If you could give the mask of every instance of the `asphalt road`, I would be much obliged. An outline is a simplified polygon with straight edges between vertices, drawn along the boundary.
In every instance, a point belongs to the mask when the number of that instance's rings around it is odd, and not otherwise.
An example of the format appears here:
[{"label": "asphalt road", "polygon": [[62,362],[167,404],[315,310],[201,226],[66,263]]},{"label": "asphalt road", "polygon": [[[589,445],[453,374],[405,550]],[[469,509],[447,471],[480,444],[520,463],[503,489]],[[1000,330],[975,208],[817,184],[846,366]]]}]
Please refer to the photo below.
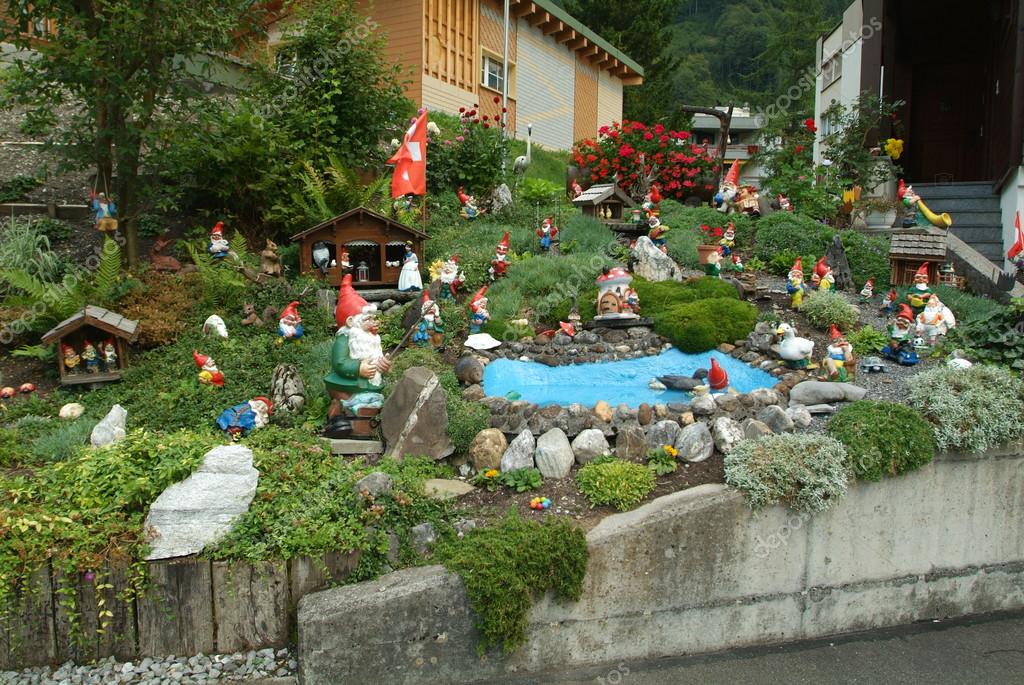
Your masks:
[{"label": "asphalt road", "polygon": [[1024,684],[1024,612],[916,624],[909,626],[766,648],[754,648],[694,657],[622,663],[604,667],[527,678],[501,679],[503,685],[822,685],[955,685]]}]

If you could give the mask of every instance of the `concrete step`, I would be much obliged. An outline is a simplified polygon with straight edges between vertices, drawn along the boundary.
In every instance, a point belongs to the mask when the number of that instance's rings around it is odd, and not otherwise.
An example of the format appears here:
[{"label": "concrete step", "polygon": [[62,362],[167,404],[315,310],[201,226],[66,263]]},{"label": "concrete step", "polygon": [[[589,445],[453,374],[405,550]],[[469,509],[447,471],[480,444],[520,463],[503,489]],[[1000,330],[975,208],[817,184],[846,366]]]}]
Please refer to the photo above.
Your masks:
[{"label": "concrete step", "polygon": [[991,226],[976,226],[962,225],[955,221],[951,231],[966,242],[971,242],[971,240],[992,241],[1001,241],[1002,237],[1002,232],[999,227]]},{"label": "concrete step", "polygon": [[949,212],[953,218],[954,226],[970,226],[1001,227],[1002,221],[1002,216],[1001,211],[995,210],[954,210]]},{"label": "concrete step", "polygon": [[999,212],[1000,204],[997,198],[943,198],[933,199],[922,196],[922,201],[935,213],[947,212],[953,214],[966,211],[979,212]]},{"label": "concrete step", "polygon": [[993,187],[991,183],[982,182],[980,183],[956,183],[952,184],[916,183],[912,184],[914,189],[923,198],[983,197],[994,197]]}]

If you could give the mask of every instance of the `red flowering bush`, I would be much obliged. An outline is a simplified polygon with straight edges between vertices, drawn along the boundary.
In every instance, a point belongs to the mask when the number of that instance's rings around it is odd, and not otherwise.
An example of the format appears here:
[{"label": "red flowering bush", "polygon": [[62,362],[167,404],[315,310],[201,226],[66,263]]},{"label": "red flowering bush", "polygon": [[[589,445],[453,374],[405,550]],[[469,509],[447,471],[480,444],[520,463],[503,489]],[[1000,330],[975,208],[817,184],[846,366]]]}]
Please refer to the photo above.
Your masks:
[{"label": "red flowering bush", "polygon": [[701,224],[700,229],[704,244],[717,244],[721,239],[724,234],[724,230],[722,226],[716,226],[712,227],[707,224]]},{"label": "red flowering bush", "polygon": [[713,177],[719,163],[707,146],[691,143],[689,132],[668,130],[660,124],[650,127],[640,122],[623,120],[600,128],[596,139],[587,139],[577,142],[572,151],[573,162],[588,174],[592,183],[605,183],[617,178],[619,186],[636,200],[640,200],[651,183],[657,183],[664,197],[682,200],[700,190],[714,190]]},{"label": "red flowering bush", "polygon": [[428,191],[432,194],[455,190],[461,186],[482,203],[495,186],[503,181],[502,162],[508,155],[509,142],[502,134],[500,117],[485,115],[475,106],[471,108],[461,107],[458,118],[431,111],[430,118],[440,127],[441,135],[428,139],[427,170]]}]

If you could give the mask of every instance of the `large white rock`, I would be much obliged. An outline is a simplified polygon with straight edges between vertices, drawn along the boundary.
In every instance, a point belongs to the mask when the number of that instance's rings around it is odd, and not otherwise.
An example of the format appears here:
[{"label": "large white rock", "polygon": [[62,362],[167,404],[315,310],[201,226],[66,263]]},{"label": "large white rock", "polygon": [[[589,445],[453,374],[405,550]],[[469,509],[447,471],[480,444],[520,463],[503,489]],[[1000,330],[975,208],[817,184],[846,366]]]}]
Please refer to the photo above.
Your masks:
[{"label": "large white rock", "polygon": [[115,404],[110,411],[93,429],[90,438],[91,444],[95,447],[101,447],[117,442],[126,436],[126,426],[127,412],[120,404]]},{"label": "large white rock", "polygon": [[477,350],[487,350],[499,347],[502,343],[491,335],[487,333],[476,333],[468,336],[464,344],[467,347]]},{"label": "large white rock", "polygon": [[867,393],[866,389],[849,383],[845,383],[807,380],[799,383],[790,390],[790,402],[796,404],[810,405],[831,403],[841,401],[857,401],[863,399]]},{"label": "large white rock", "polygon": [[571,445],[576,461],[581,464],[585,464],[597,457],[611,453],[611,449],[607,439],[602,430],[592,428],[581,431],[572,442]]},{"label": "large white rock", "polygon": [[501,458],[500,469],[502,473],[522,468],[534,467],[534,457],[536,446],[536,442],[530,430],[524,430],[511,442]]},{"label": "large white rock", "polygon": [[713,438],[707,424],[702,422],[696,422],[682,428],[675,442],[675,447],[678,451],[678,458],[688,462],[694,463],[704,461],[712,455],[715,446]]},{"label": "large white rock", "polygon": [[559,428],[553,428],[540,436],[537,441],[535,455],[535,463],[544,478],[560,479],[568,475],[575,460],[574,454],[566,434]]},{"label": "large white rock", "polygon": [[637,239],[634,249],[634,255],[636,259],[636,263],[633,269],[634,274],[654,282],[673,280],[674,281],[683,281],[683,270],[666,254],[661,251],[648,236],[642,236]]},{"label": "large white rock", "polygon": [[721,454],[726,455],[730,453],[738,443],[745,439],[745,434],[743,429],[738,422],[728,417],[719,417],[713,422],[712,429],[712,433],[715,447]]},{"label": "large white rock", "polygon": [[679,424],[675,421],[666,419],[658,422],[648,428],[647,435],[647,445],[649,449],[656,449],[666,445],[673,446],[678,436],[680,429]]},{"label": "large white rock", "polygon": [[256,491],[259,473],[253,466],[251,449],[240,445],[229,445],[215,448],[206,454],[200,467],[186,479],[167,488],[152,504],[145,522],[146,538],[152,549],[146,560],[162,559],[196,554],[228,533],[237,519],[248,510]]},{"label": "large white rock", "polygon": [[59,418],[66,420],[74,420],[80,418],[83,414],[85,409],[83,405],[79,403],[67,403],[62,406],[59,411]]}]

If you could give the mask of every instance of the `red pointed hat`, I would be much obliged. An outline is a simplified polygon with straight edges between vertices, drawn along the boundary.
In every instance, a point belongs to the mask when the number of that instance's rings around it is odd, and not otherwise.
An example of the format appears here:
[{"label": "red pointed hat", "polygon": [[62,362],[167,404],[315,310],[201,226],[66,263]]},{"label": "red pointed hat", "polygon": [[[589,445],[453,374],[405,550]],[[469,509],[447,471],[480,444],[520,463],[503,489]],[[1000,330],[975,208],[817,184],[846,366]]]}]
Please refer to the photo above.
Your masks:
[{"label": "red pointed hat", "polygon": [[202,368],[210,359],[210,357],[202,354],[195,350],[194,349],[193,355],[194,361],[197,367]]},{"label": "red pointed hat", "polygon": [[368,304],[355,290],[352,285],[352,278],[351,274],[346,274],[342,279],[341,285],[339,291],[338,301],[335,312],[336,322],[339,327],[344,327],[348,325],[348,319],[353,316],[363,313]]},{"label": "red pointed hat", "polygon": [[887,298],[891,301],[895,301],[896,297],[897,297],[897,293],[895,288],[892,288],[887,295]]},{"label": "red pointed hat", "polygon": [[655,203],[660,203],[663,198],[657,185],[652,185],[650,193],[651,197],[651,201]]},{"label": "red pointed hat", "polygon": [[732,164],[723,182],[735,186],[739,186],[739,174],[740,168],[738,159],[735,159]]},{"label": "red pointed hat", "polygon": [[873,287],[875,278],[871,277],[866,281],[865,286],[865,288],[870,287],[868,286]]},{"label": "red pointed hat", "polygon": [[830,326],[830,339],[834,340],[838,338],[841,338],[843,334],[841,332],[833,322]]},{"label": "red pointed hat", "polygon": [[820,277],[824,277],[828,271],[829,267],[827,263],[827,257],[823,256],[816,264],[814,269],[814,273]]},{"label": "red pointed hat", "polygon": [[914,318],[913,312],[909,305],[905,303],[901,303],[897,310],[896,318],[904,318],[913,322]]},{"label": "red pointed hat", "polygon": [[802,274],[803,273],[802,264],[802,258],[798,256],[795,261],[791,269],[791,272],[798,271]]},{"label": "red pointed hat", "polygon": [[215,225],[211,230],[211,235],[222,235],[223,233],[224,224],[223,221],[218,221]]},{"label": "red pointed hat", "polygon": [[498,243],[497,248],[506,252],[510,249],[510,232],[505,230],[502,240]]},{"label": "red pointed hat", "polygon": [[477,304],[480,300],[485,298],[488,288],[489,287],[485,285],[478,290],[473,296],[471,300],[471,304]]},{"label": "red pointed hat", "polygon": [[268,414],[273,414],[273,405],[272,401],[268,398],[264,396],[258,396],[251,399],[252,403],[257,401],[262,402],[267,406],[268,410]]},{"label": "red pointed hat", "polygon": [[728,386],[729,381],[727,372],[719,365],[716,359],[712,356],[710,364],[710,369],[708,375],[708,382],[712,390],[721,390]]},{"label": "red pointed hat", "polygon": [[62,354],[67,355],[67,353],[77,353],[74,347],[70,345],[65,343],[61,343]]},{"label": "red pointed hat", "polygon": [[287,316],[293,316],[299,323],[302,320],[297,308],[301,303],[298,301],[292,301],[281,311],[280,316],[281,320]]},{"label": "red pointed hat", "polygon": [[928,277],[928,270],[929,262],[925,261],[920,266],[915,273],[915,277],[920,276]]},{"label": "red pointed hat", "polygon": [[464,191],[464,187],[460,186],[457,191],[457,195],[460,202],[464,206],[466,205],[470,198]]},{"label": "red pointed hat", "polygon": [[899,179],[898,184],[897,191],[897,195],[898,199],[903,199],[906,193],[907,187],[903,179]]}]

